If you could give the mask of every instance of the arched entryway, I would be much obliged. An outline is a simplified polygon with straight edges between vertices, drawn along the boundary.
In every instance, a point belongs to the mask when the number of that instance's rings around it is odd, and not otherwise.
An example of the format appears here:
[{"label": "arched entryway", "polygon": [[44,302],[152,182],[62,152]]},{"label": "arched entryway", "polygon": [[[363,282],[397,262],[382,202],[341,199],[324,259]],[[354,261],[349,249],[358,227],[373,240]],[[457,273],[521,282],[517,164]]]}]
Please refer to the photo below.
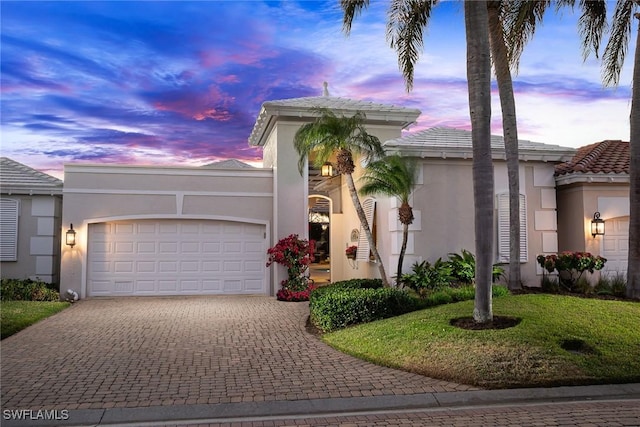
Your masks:
[{"label": "arched entryway", "polygon": [[310,278],[318,285],[329,284],[331,275],[330,238],[330,227],[332,207],[332,202],[329,197],[321,195],[309,195],[308,200],[309,232],[309,239],[315,242],[314,262],[310,266]]}]

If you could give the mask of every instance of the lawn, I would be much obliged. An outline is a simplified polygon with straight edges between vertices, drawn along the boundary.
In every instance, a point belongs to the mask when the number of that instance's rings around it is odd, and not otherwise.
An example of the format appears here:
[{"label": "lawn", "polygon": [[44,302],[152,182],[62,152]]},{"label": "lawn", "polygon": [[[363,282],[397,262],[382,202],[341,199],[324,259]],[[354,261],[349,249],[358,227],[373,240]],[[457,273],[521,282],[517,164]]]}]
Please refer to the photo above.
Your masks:
[{"label": "lawn", "polygon": [[23,329],[33,324],[62,310],[70,305],[68,302],[30,301],[0,301],[0,334],[2,339],[14,334]]},{"label": "lawn", "polygon": [[514,327],[497,330],[466,330],[449,325],[451,319],[470,316],[473,311],[473,300],[421,310],[400,316],[344,329],[324,335],[322,339],[330,345],[349,354],[378,364],[421,374],[435,378],[488,388],[502,388],[634,382],[640,382],[640,303],[537,294],[503,296],[493,300],[494,315],[517,317],[521,322]]}]

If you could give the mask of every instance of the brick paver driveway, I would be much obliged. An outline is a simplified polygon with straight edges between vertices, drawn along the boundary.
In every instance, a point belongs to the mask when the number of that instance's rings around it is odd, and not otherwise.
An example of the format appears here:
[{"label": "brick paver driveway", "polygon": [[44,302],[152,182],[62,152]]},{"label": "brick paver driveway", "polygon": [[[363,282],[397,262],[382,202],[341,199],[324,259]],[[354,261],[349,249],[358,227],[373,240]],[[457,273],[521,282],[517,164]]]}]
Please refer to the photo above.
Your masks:
[{"label": "brick paver driveway", "polygon": [[471,387],[441,381],[373,365],[335,351],[304,330],[309,306],[305,303],[284,303],[268,297],[193,297],[137,298],[86,299],[63,311],[1,342],[1,388],[3,409],[69,409],[224,403],[408,394],[470,390]]}]

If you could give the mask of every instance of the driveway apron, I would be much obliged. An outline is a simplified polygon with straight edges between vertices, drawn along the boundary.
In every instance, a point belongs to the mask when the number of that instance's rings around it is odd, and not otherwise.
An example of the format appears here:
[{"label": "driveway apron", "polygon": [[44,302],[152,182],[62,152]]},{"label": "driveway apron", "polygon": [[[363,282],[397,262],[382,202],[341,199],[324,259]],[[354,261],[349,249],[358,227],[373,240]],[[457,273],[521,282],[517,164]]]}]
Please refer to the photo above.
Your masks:
[{"label": "driveway apron", "polygon": [[472,390],[474,388],[373,365],[334,350],[304,330],[309,311],[307,303],[284,303],[269,297],[197,297],[137,297],[82,300],[69,308],[2,341],[1,348],[1,385],[3,409],[75,409],[252,402],[395,395]]}]

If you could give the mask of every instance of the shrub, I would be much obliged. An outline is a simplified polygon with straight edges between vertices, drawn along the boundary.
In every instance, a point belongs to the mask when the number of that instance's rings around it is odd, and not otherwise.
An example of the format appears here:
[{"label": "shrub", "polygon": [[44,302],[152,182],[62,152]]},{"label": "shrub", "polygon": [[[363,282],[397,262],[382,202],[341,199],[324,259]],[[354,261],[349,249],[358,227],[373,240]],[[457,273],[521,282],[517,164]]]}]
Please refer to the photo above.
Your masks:
[{"label": "shrub", "polygon": [[281,289],[277,294],[277,298],[289,301],[297,301],[308,300],[309,295],[312,290],[312,286],[309,282],[309,278],[305,274],[309,265],[313,260],[314,246],[314,242],[299,238],[297,234],[292,234],[280,240],[277,244],[267,250],[268,258],[266,266],[268,267],[275,263],[285,266],[287,269],[288,279],[281,281]]},{"label": "shrub", "polygon": [[[445,288],[431,292],[424,298],[419,301],[419,308],[426,308],[444,304],[453,303],[462,301],[473,300],[475,297],[475,288],[469,285],[455,288]],[[510,291],[505,286],[499,285],[494,285],[492,288],[492,297],[498,297],[508,295]]]},{"label": "shrub", "polygon": [[60,299],[58,291],[52,288],[55,286],[41,281],[36,281],[29,279],[23,279],[25,280],[4,278],[1,280],[0,291],[1,300],[46,301],[57,301]]},{"label": "shrub", "polygon": [[426,296],[428,292],[449,286],[452,279],[452,269],[449,263],[439,258],[432,266],[428,261],[417,262],[412,265],[412,273],[402,274],[401,281],[402,285],[406,286],[413,290],[422,298]]},{"label": "shrub", "polygon": [[611,295],[622,298],[626,297],[626,281],[625,274],[617,273],[612,276],[606,275],[602,275],[597,283],[594,287],[593,290],[596,294],[601,295]]},{"label": "shrub", "polygon": [[[448,261],[452,271],[452,277],[460,283],[463,284],[470,284],[474,283],[475,279],[476,260],[474,254],[462,248],[461,254],[449,253],[449,261]],[[495,282],[501,279],[504,275],[505,271],[503,267],[498,264],[494,264],[492,270],[492,281]]]},{"label": "shrub", "polygon": [[576,252],[566,251],[559,254],[539,255],[536,259],[539,265],[549,273],[556,271],[558,272],[558,284],[570,292],[579,292],[584,293],[585,289],[583,284],[580,283],[582,276],[586,270],[592,273],[596,270],[601,270],[604,266],[607,260],[600,256],[595,256],[588,252]]},{"label": "shrub", "polygon": [[312,292],[310,299],[310,315],[312,323],[325,332],[346,327],[346,326],[369,322],[406,313],[412,311],[416,308],[416,301],[403,290],[388,288],[369,288],[361,287],[362,283],[352,282],[345,283],[341,282],[320,288]]}]

